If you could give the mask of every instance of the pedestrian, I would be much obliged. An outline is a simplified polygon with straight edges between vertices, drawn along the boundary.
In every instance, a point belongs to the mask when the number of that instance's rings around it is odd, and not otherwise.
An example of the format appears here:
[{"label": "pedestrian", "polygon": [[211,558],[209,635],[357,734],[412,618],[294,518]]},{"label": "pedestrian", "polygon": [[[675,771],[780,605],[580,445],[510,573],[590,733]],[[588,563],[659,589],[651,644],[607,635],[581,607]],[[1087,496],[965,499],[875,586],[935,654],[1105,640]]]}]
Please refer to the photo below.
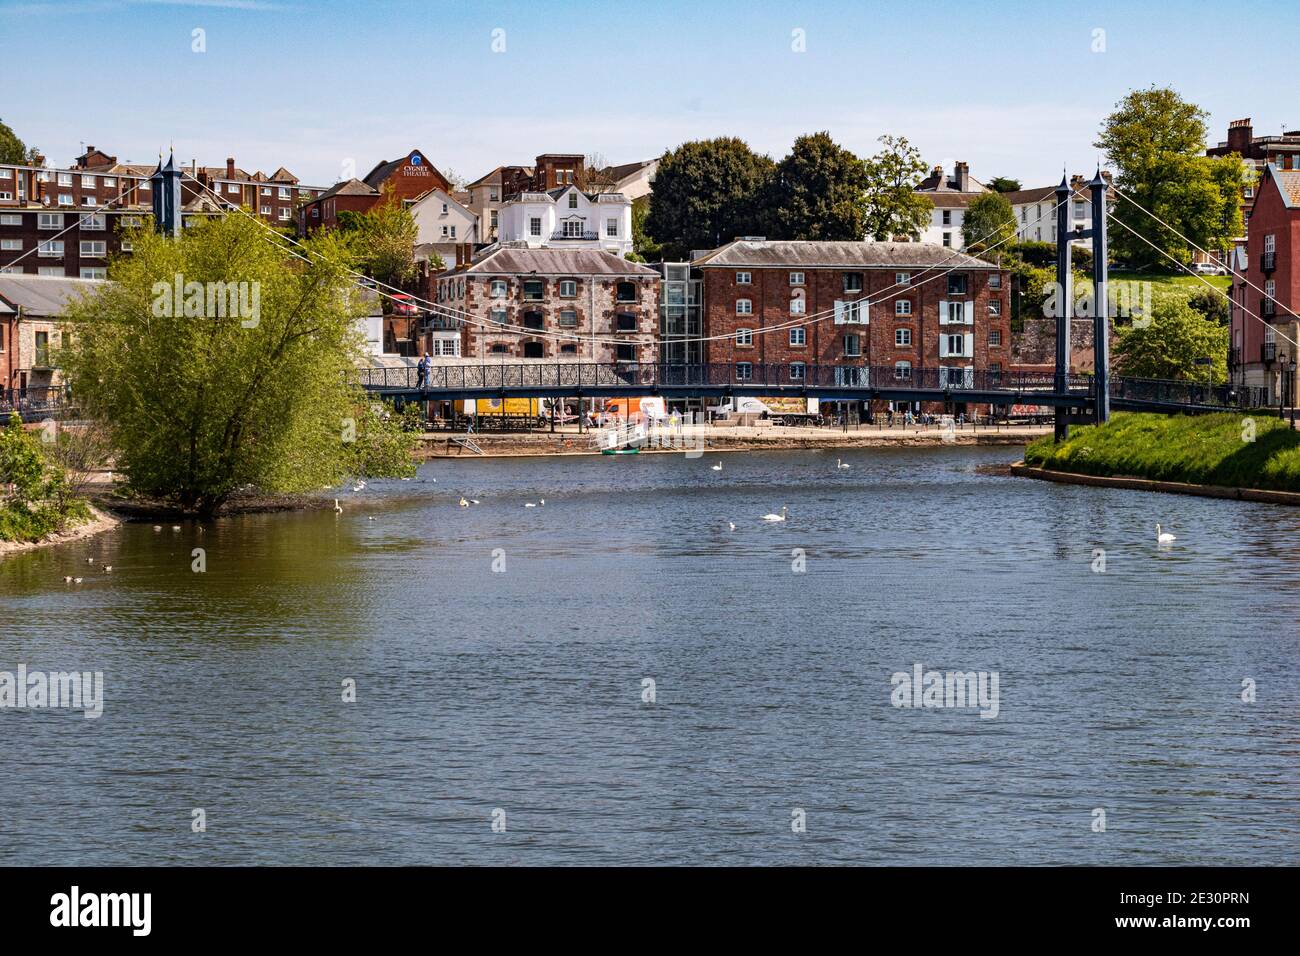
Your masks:
[{"label": "pedestrian", "polygon": [[422,391],[427,388],[428,382],[430,364],[427,354],[422,355],[417,365],[417,387]]}]

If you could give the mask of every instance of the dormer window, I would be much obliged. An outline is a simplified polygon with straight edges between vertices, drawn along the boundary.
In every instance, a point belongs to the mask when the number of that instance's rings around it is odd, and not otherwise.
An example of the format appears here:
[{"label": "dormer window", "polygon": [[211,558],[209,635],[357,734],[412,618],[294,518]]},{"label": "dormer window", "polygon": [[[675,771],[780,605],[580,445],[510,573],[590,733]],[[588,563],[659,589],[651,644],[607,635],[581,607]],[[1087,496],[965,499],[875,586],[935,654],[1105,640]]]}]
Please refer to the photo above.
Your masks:
[{"label": "dormer window", "polygon": [[578,209],[578,197],[576,192],[569,194],[568,201],[568,207],[571,209]]}]

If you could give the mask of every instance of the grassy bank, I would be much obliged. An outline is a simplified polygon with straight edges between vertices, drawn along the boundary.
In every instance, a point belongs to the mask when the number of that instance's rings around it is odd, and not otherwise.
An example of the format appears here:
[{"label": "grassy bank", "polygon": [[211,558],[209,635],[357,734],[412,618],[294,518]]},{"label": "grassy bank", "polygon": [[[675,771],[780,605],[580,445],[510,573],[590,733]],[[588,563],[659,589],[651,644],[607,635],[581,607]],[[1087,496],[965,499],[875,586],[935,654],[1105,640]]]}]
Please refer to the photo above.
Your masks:
[{"label": "grassy bank", "polygon": [[[1300,433],[1276,418],[1229,413],[1201,416],[1171,416],[1120,412],[1106,425],[1071,428],[1069,438],[1058,446],[1049,434],[1029,445],[1024,456],[1027,464],[1058,471],[1105,476],[1121,476],[1186,483],[1300,492]],[[1254,441],[1247,440],[1253,422]]]}]

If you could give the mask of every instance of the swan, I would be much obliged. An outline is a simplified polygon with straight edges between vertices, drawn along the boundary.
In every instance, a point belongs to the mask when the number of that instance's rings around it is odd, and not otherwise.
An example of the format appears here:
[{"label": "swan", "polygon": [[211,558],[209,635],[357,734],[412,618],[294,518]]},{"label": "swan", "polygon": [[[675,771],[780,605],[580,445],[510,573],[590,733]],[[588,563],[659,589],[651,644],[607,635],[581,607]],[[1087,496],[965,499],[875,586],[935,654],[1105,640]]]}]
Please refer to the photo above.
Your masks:
[{"label": "swan", "polygon": [[462,496],[459,501],[459,507],[469,507],[469,501]]},{"label": "swan", "polygon": [[838,470],[846,470],[851,468],[851,464],[844,463],[837,457],[837,466],[836,466]]},{"label": "swan", "polygon": [[370,521],[375,521],[376,517],[372,515],[373,516],[368,516],[367,520]]},{"label": "swan", "polygon": [[728,521],[729,529],[730,530],[734,531],[736,528],[736,526],[734,522]]},{"label": "swan", "polygon": [[112,565],[105,564],[102,567],[103,572],[109,573],[113,570]]},{"label": "swan", "polygon": [[182,530],[182,526],[178,525],[173,525],[170,529],[174,532],[179,532]]},{"label": "swan", "polygon": [[339,499],[335,498],[334,501],[334,507],[333,509],[336,514],[341,514],[343,511],[339,503]]},{"label": "swan", "polygon": [[1161,526],[1158,522],[1156,525],[1156,536],[1158,544],[1171,544],[1176,540],[1176,536],[1167,532],[1162,532]]},{"label": "swan", "polygon": [[721,461],[711,466],[711,470],[716,471],[722,471],[722,466]]},{"label": "swan", "polygon": [[64,576],[64,584],[71,584],[73,581],[73,576]]},{"label": "swan", "polygon": [[780,521],[785,521],[787,517],[787,507],[783,506],[779,515],[771,513],[767,514],[762,517],[762,520],[773,522]]},{"label": "swan", "polygon": [[87,557],[86,562],[88,564],[92,564],[96,561],[95,560],[93,556],[91,557]]},{"label": "swan", "polygon": [[524,507],[527,508],[534,508],[538,506],[534,503],[528,502],[530,503],[525,503]]},{"label": "swan", "polygon": [[366,487],[366,483],[362,480],[352,486],[351,490],[354,492],[360,492]]},{"label": "swan", "polygon": [[79,585],[83,582],[83,578],[79,577],[72,578],[72,583]]},{"label": "swan", "polygon": [[163,530],[161,525],[153,525],[152,529],[155,533],[159,533]]}]

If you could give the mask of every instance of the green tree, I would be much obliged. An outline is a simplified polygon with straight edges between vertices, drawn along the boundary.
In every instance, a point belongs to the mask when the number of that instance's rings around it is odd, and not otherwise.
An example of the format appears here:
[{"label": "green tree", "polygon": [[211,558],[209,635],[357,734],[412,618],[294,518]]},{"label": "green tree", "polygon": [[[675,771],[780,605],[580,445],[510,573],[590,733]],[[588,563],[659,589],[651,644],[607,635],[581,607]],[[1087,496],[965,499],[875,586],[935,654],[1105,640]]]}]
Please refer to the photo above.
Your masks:
[{"label": "green tree", "polygon": [[662,247],[646,232],[646,221],[649,215],[650,203],[650,195],[637,197],[632,203],[632,231],[634,252],[640,262],[659,261],[662,257]]},{"label": "green tree", "polygon": [[866,200],[867,174],[863,160],[833,141],[827,131],[796,138],[789,154],[777,165],[767,201],[769,215],[766,233],[775,238],[793,240],[860,241],[865,235],[867,208]]},{"label": "green tree", "polygon": [[888,241],[896,237],[917,240],[929,219],[934,204],[929,199],[915,190],[928,171],[919,151],[904,138],[885,135],[878,138],[883,149],[864,162],[866,177],[865,197],[866,201],[865,234],[879,241]]},{"label": "green tree", "polygon": [[663,155],[657,170],[645,228],[654,241],[662,245],[665,257],[685,259],[692,249],[712,248],[762,227],[762,212],[760,205],[774,171],[774,162],[768,157],[756,154],[741,140],[732,136],[709,140],[688,142]]},{"label": "green tree", "polygon": [[[418,236],[418,227],[410,210],[401,201],[390,195],[382,199],[364,214],[350,218],[345,231],[352,241],[353,249],[361,271],[378,282],[393,286],[401,286],[416,274],[414,251]],[[440,257],[433,252],[430,267],[440,271],[444,266]]]},{"label": "green tree", "polygon": [[1019,191],[1023,188],[1021,180],[1002,177],[995,177],[985,184],[992,190],[999,193],[1003,193]]},{"label": "green tree", "polygon": [[0,163],[13,164],[29,164],[39,152],[35,147],[27,147],[9,126],[0,121]]},{"label": "green tree", "polygon": [[[1215,383],[1227,380],[1228,328],[1209,319],[1184,302],[1169,299],[1155,305],[1151,323],[1118,329],[1114,350],[1115,366],[1122,375],[1148,378],[1205,381],[1208,375]],[[1197,365],[1197,359],[1211,358],[1211,366]]]},{"label": "green tree", "polygon": [[70,492],[65,472],[46,456],[41,440],[24,426],[16,413],[11,413],[7,425],[0,430],[0,540],[37,541],[91,515],[87,504]]},{"label": "green tree", "polygon": [[65,314],[74,334],[64,352],[64,366],[84,414],[108,428],[128,490],[206,515],[216,512],[233,494],[247,487],[265,492],[302,492],[333,484],[349,474],[355,458],[347,446],[362,433],[364,398],[350,380],[363,343],[353,320],[366,311],[349,272],[349,241],[330,233],[305,240],[305,259],[292,256],[246,216],[231,216],[198,224],[175,241],[144,230],[133,233],[134,255],[112,263],[112,283],[72,305]]},{"label": "green tree", "polygon": [[968,204],[963,219],[962,231],[965,245],[969,247],[981,246],[986,247],[1012,239],[1016,231],[1016,223],[1011,203],[999,192],[990,192],[979,195]]},{"label": "green tree", "polygon": [[1116,256],[1133,267],[1168,267],[1169,261],[1143,239],[1184,263],[1191,262],[1193,249],[1177,232],[1203,248],[1226,250],[1232,238],[1242,232],[1240,197],[1246,171],[1239,156],[1204,157],[1207,113],[1169,89],[1153,87],[1131,92],[1104,122],[1096,146],[1104,150],[1110,164],[1117,170],[1116,187],[1170,225],[1165,227],[1123,197],[1116,200],[1114,215],[1120,222],[1110,233]]}]

